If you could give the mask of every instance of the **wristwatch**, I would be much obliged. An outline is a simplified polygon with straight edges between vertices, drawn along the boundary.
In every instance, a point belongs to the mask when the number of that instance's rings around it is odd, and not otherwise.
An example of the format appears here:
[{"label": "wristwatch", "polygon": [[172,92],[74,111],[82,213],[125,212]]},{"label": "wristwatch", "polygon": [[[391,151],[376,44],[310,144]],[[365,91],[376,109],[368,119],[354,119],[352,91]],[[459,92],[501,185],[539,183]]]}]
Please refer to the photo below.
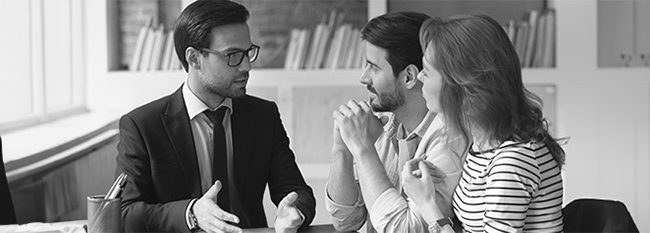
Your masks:
[{"label": "wristwatch", "polygon": [[443,228],[445,225],[449,225],[452,227],[453,227],[453,223],[451,219],[452,218],[446,217],[445,218],[439,219],[431,224],[430,224],[428,229],[430,233],[436,233],[441,232]]},{"label": "wristwatch", "polygon": [[192,206],[190,206],[189,211],[189,215],[188,213],[190,220],[189,222],[190,226],[190,231],[192,232],[196,232],[201,230],[201,228],[199,227],[197,219],[193,212],[193,206],[195,202],[191,202]]}]

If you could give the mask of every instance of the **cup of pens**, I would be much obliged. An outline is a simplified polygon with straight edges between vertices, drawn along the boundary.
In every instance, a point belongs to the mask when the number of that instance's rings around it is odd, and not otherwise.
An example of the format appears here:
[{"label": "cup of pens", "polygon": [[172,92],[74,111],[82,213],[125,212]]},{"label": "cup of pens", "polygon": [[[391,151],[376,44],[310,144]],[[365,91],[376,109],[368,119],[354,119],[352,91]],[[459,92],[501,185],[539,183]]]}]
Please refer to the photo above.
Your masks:
[{"label": "cup of pens", "polygon": [[122,232],[121,209],[121,193],[126,183],[126,174],[122,173],[117,179],[107,194],[95,195],[91,195],[87,197],[87,214],[88,220],[87,231],[88,233],[99,232]]}]

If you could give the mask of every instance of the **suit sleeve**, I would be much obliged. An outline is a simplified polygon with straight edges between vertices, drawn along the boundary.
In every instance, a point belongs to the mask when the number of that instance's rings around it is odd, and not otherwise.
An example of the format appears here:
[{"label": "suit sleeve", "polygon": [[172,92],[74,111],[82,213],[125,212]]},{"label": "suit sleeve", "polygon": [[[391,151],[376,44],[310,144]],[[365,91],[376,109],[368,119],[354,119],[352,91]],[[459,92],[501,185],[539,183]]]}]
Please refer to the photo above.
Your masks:
[{"label": "suit sleeve", "polygon": [[301,211],[305,218],[301,228],[302,229],[308,226],[312,221],[315,215],[315,210],[316,202],[311,188],[306,183],[296,163],[294,154],[289,146],[289,139],[282,124],[277,106],[273,103],[273,110],[274,121],[273,132],[273,146],[271,171],[269,183],[269,189],[273,203],[277,206],[282,199],[288,194],[293,191],[297,192],[298,196],[296,203],[297,208]]},{"label": "suit sleeve", "polygon": [[157,199],[152,174],[149,151],[138,125],[128,114],[121,118],[119,123],[120,137],[120,141],[118,145],[117,168],[117,173],[124,172],[128,175],[127,184],[123,193],[121,210],[122,214],[122,220],[125,232],[190,232],[185,222],[185,209],[190,199],[180,200],[162,203]]}]

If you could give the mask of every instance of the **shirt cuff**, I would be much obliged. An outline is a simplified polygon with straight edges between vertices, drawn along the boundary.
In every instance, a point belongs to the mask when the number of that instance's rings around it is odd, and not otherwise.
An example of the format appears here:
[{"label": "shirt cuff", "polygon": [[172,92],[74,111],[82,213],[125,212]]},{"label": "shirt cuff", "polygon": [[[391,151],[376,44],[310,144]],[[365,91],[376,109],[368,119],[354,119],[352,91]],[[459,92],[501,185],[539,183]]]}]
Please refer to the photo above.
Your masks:
[{"label": "shirt cuff", "polygon": [[305,216],[304,215],[300,210],[301,209],[298,209],[299,215],[300,213],[301,221],[300,225],[302,226],[302,224],[303,224],[305,220]]},{"label": "shirt cuff", "polygon": [[197,200],[198,199],[194,198],[189,201],[185,211],[186,224],[189,230],[191,230],[192,226],[191,221],[192,221],[190,217],[190,211],[194,204]]},{"label": "shirt cuff", "polygon": [[357,208],[362,207],[365,205],[362,199],[357,197],[357,201],[352,205],[346,205],[337,203],[330,198],[328,191],[327,193],[327,189],[325,189],[326,208],[330,213],[333,217],[338,219],[337,216],[347,216],[354,212]]}]

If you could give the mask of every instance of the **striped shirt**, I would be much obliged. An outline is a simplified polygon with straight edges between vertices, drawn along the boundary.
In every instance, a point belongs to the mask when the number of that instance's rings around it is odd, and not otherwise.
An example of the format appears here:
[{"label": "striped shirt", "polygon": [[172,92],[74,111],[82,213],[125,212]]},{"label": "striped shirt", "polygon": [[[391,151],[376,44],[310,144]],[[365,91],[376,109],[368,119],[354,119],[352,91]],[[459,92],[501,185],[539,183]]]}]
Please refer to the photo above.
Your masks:
[{"label": "striped shirt", "polygon": [[454,194],[453,203],[454,211],[462,223],[465,231],[478,232],[561,232],[563,225],[562,212],[563,184],[559,167],[545,144],[537,142],[520,143],[511,141],[506,141],[497,148],[479,153],[471,152],[467,156],[462,175]]}]

